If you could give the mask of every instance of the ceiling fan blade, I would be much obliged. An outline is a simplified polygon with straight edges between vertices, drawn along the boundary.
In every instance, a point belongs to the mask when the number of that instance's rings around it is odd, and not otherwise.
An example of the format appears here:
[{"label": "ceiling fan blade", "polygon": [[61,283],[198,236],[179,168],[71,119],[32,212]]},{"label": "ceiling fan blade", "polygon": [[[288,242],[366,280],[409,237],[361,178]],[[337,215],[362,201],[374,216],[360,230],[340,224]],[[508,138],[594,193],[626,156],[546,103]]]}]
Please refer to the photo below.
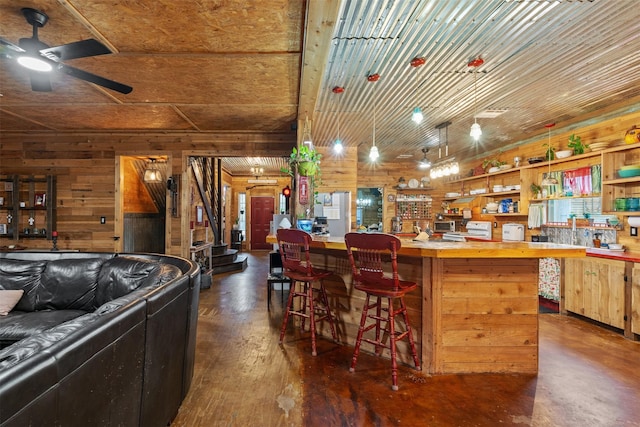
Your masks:
[{"label": "ceiling fan blade", "polygon": [[4,39],[0,38],[0,56],[11,57],[16,54],[25,52],[25,50],[14,44]]},{"label": "ceiling fan blade", "polygon": [[131,92],[133,88],[127,85],[117,82],[67,65],[59,64],[59,70],[69,75],[107,88],[124,94],[127,94]]},{"label": "ceiling fan blade", "polygon": [[30,71],[29,73],[31,85],[33,91],[44,92],[51,92],[52,88],[50,78],[48,73]]},{"label": "ceiling fan blade", "polygon": [[87,57],[95,56],[112,53],[105,45],[94,39],[88,39],[58,46],[50,47],[40,50],[40,53],[50,59],[55,61],[60,60],[66,60]]}]

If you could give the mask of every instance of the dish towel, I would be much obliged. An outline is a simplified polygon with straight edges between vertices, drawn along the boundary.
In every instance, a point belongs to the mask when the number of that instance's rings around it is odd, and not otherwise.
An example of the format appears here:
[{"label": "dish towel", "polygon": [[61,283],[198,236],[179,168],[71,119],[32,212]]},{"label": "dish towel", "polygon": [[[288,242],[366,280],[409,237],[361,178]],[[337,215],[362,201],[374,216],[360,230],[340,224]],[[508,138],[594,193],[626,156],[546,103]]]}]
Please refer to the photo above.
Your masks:
[{"label": "dish towel", "polygon": [[546,222],[544,205],[541,203],[536,203],[529,205],[528,216],[528,228],[540,228],[543,223]]}]

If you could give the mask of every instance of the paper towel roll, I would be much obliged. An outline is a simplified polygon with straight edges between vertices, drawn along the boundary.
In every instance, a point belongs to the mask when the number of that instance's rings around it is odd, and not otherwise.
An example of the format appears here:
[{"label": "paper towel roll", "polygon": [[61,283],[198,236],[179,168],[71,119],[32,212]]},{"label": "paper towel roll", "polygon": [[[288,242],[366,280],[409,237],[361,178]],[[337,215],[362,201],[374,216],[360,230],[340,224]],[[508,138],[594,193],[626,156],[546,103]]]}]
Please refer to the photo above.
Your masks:
[{"label": "paper towel roll", "polygon": [[640,216],[631,216],[633,217],[628,217],[628,222],[629,226],[634,227],[640,227]]}]

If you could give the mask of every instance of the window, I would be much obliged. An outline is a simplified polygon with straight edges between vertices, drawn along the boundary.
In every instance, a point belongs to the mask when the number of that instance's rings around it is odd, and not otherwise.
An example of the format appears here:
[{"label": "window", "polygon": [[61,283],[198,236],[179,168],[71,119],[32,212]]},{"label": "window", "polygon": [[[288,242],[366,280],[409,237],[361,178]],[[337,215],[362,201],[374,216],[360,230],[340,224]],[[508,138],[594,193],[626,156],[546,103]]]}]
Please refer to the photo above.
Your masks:
[{"label": "window", "polygon": [[238,222],[238,229],[241,230],[246,231],[246,193],[239,193],[238,198],[238,216],[237,214]]}]

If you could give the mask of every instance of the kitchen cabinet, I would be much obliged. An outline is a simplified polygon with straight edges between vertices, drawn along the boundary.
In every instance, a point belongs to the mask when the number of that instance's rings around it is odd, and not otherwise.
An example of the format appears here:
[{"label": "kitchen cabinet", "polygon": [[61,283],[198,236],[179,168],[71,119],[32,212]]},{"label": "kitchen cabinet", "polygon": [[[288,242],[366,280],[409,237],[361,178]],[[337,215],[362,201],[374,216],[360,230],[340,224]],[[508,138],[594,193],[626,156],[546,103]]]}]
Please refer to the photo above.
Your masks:
[{"label": "kitchen cabinet", "polygon": [[564,307],[566,310],[617,328],[624,329],[625,297],[625,261],[589,257],[585,258],[565,259]]},{"label": "kitchen cabinet", "polygon": [[634,263],[632,271],[631,293],[630,298],[631,299],[630,306],[631,333],[640,335],[640,264]]},{"label": "kitchen cabinet", "polygon": [[56,227],[56,177],[50,175],[42,176],[0,175],[0,197],[3,201],[0,205],[0,238],[6,238],[15,240],[24,239],[42,238],[51,239],[51,233]]},{"label": "kitchen cabinet", "polygon": [[624,211],[616,210],[615,203],[616,198],[624,198],[637,197],[640,192],[640,176],[624,178],[620,178],[618,171],[622,166],[640,164],[640,143],[627,145],[610,148],[602,152],[602,181],[603,179],[602,203],[603,213],[614,213],[620,215],[639,215],[638,210],[628,211]]}]

